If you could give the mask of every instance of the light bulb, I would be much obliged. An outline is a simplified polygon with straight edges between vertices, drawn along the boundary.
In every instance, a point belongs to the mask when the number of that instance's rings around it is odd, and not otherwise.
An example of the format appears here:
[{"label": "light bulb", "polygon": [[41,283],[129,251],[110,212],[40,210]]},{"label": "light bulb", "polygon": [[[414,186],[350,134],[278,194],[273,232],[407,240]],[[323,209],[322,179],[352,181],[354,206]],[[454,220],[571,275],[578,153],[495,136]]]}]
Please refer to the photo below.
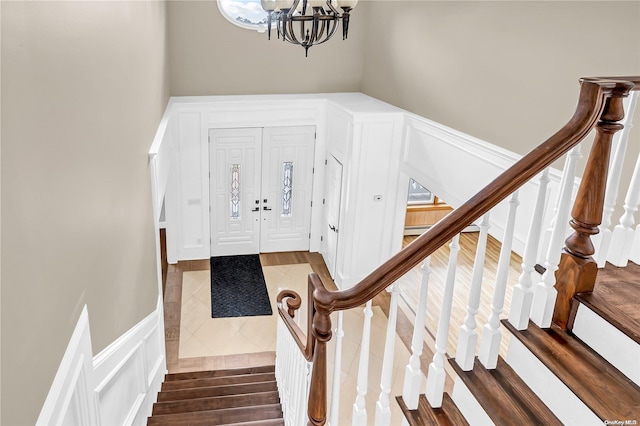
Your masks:
[{"label": "light bulb", "polygon": [[268,12],[271,11],[273,11],[275,8],[275,0],[261,0],[261,5],[264,10]]}]

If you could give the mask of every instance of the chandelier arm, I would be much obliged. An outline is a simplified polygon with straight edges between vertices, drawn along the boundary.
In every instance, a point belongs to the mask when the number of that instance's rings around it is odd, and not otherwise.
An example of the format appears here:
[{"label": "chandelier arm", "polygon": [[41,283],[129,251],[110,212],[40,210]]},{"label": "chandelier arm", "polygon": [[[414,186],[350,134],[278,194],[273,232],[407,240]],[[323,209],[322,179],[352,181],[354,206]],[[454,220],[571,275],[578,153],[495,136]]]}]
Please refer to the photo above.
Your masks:
[{"label": "chandelier arm", "polygon": [[[321,19],[320,16],[319,16],[317,20],[322,24],[319,29],[319,33],[318,33],[316,38],[317,40],[321,40],[324,34],[325,28],[325,19]],[[323,16],[327,16],[323,8],[318,8],[322,13],[317,14],[319,15]]]},{"label": "chandelier arm", "polygon": [[[293,16],[300,1],[301,0],[294,0],[293,3],[287,12],[287,15],[289,18]],[[302,0],[303,2],[303,7],[306,7],[306,0]]]},{"label": "chandelier arm", "polygon": [[332,27],[330,22],[327,29],[327,34],[325,38],[320,41],[319,40],[316,44],[318,45],[324,43],[330,39],[336,32],[337,29],[339,25],[337,20],[333,20],[333,25]]},{"label": "chandelier arm", "polygon": [[301,45],[301,43],[296,37],[293,25],[294,24],[294,20],[289,20],[288,25],[289,23],[288,31],[285,30],[288,28],[284,28],[285,32],[289,38],[286,40],[293,44]]},{"label": "chandelier arm", "polygon": [[331,10],[333,13],[337,18],[341,18],[342,16],[339,11],[335,8],[331,2],[331,0],[327,0],[327,5]]},{"label": "chandelier arm", "polygon": [[343,32],[343,40],[346,40],[348,36],[349,23],[350,13],[350,8],[342,8],[344,9],[343,18],[342,16]]}]

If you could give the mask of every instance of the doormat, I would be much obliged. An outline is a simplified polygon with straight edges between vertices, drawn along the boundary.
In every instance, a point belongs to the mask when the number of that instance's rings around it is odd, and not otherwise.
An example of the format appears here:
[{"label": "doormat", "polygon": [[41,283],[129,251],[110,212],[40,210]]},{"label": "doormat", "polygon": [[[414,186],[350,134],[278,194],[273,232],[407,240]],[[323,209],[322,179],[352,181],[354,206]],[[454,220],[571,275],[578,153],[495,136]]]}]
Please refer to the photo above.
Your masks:
[{"label": "doormat", "polygon": [[260,261],[259,255],[239,255],[235,256],[211,257],[211,304],[212,318],[272,315],[271,305]]}]

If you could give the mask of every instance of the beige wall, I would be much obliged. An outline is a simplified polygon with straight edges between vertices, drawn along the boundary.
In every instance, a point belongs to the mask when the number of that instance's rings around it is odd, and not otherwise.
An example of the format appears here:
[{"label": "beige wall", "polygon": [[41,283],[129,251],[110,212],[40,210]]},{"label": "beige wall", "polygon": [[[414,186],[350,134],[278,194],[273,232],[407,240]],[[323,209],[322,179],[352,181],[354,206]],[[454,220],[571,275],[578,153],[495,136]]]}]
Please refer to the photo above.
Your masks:
[{"label": "beige wall", "polygon": [[88,304],[94,355],[154,310],[157,296],[156,262],[147,153],[168,98],[167,51],[165,4],[157,2],[2,2],[2,155],[1,162],[2,198],[1,226],[2,230],[2,425],[26,425],[35,423],[83,305]]},{"label": "beige wall", "polygon": [[573,112],[578,97],[578,79],[583,76],[638,74],[640,70],[640,2],[543,2],[502,1],[492,2],[372,1],[369,6],[369,22],[386,22],[385,31],[368,31],[366,41],[365,72],[362,87],[363,92],[449,126],[519,153],[525,153],[564,125]]},{"label": "beige wall", "polygon": [[[583,76],[640,75],[640,2],[588,1],[494,1],[371,1],[367,6],[369,27],[365,44],[365,67],[362,92],[520,154],[525,154],[561,128],[573,114],[579,94],[578,79]],[[640,107],[637,112],[621,181],[625,189],[630,180],[634,164],[640,150]],[[584,158],[578,166],[578,171],[584,167],[589,147],[588,143],[583,149]],[[618,197],[617,218],[622,212],[623,192]],[[384,31],[376,31],[373,22],[385,22]],[[563,162],[559,161],[554,166],[561,167]]]},{"label": "beige wall", "polygon": [[168,4],[168,24],[170,41],[171,95],[228,95],[251,94],[340,92],[359,91],[362,78],[364,51],[365,15],[360,4],[353,14],[348,41],[343,41],[338,34],[324,45],[310,48],[309,56],[305,58],[304,49],[276,39],[275,29],[272,35],[272,40],[268,41],[266,34],[239,28],[228,21],[219,13],[215,1],[173,1]]}]

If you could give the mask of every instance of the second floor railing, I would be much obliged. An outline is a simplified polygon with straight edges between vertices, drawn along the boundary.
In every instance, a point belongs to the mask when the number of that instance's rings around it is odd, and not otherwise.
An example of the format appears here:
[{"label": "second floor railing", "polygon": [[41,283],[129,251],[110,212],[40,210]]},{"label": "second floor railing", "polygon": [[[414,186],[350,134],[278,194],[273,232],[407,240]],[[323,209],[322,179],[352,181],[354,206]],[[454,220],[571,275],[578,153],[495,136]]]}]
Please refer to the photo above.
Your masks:
[{"label": "second floor railing", "polygon": [[[314,273],[308,279],[308,315],[306,332],[294,320],[295,311],[301,306],[301,298],[292,291],[284,291],[278,296],[279,313],[294,342],[302,357],[297,363],[312,370],[299,385],[308,397],[308,420],[313,426],[327,423],[327,345],[333,336],[331,314],[365,305],[360,361],[366,362],[370,334],[372,298],[391,287],[388,329],[381,374],[380,396],[376,405],[376,424],[389,424],[389,404],[393,365],[393,349],[397,312],[398,279],[418,265],[423,264],[423,279],[416,316],[411,357],[407,365],[403,394],[410,409],[417,404],[417,391],[420,386],[419,360],[422,349],[427,288],[429,277],[429,256],[450,241],[449,263],[431,362],[426,380],[426,396],[432,407],[441,406],[445,384],[445,358],[449,337],[451,307],[455,284],[456,257],[459,251],[459,234],[469,225],[481,219],[475,265],[469,287],[468,308],[458,336],[456,360],[463,370],[472,369],[478,340],[475,317],[479,304],[489,215],[492,208],[508,198],[509,210],[494,286],[491,307],[479,346],[478,359],[486,368],[495,368],[501,340],[499,318],[504,305],[513,226],[518,208],[518,188],[539,175],[539,191],[522,263],[523,273],[513,290],[509,320],[518,329],[525,329],[530,319],[542,327],[549,327],[552,321],[563,327],[567,324],[571,299],[575,293],[593,290],[598,264],[593,257],[595,250],[591,237],[599,232],[602,222],[612,143],[615,134],[623,129],[624,101],[631,92],[640,90],[640,77],[582,78],[578,105],[571,120],[553,136],[525,156],[461,206],[456,209],[353,287],[337,291],[330,291]],[[532,277],[538,254],[548,179],[547,168],[568,152],[567,161],[556,208],[556,220],[545,247],[544,272],[539,282],[534,283]],[[576,159],[579,155],[579,144],[594,127],[596,134],[571,214],[570,225],[574,232],[564,242]],[[358,375],[357,396],[353,408],[353,423],[367,424],[366,413],[362,413],[367,385],[365,373]],[[640,202],[640,190],[631,188],[625,207]],[[621,221],[625,230],[634,224],[628,217]],[[343,328],[337,327],[339,346]],[[339,388],[334,387],[332,402]],[[332,382],[340,381],[339,372]]]}]

